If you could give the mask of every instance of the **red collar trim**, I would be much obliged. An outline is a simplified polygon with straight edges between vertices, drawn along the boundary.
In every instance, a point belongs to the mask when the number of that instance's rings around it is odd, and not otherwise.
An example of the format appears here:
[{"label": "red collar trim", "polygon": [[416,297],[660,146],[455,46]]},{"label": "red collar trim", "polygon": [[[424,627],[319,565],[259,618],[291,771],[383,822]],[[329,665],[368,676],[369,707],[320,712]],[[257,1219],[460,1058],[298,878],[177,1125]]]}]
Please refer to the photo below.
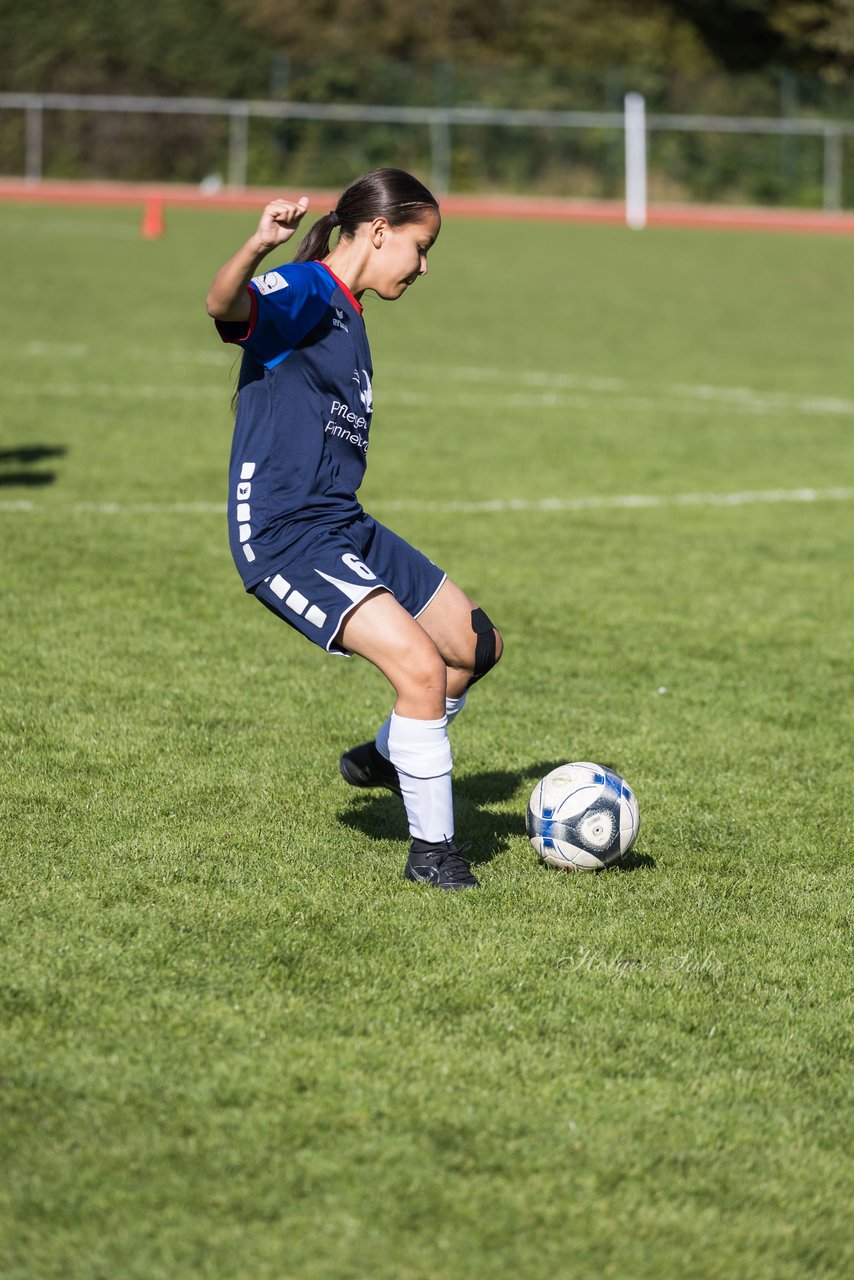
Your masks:
[{"label": "red collar trim", "polygon": [[350,302],[355,306],[360,316],[363,311],[362,304],[357,300],[348,287],[331,269],[326,263],[321,261],[320,264],[330,275],[336,282]]}]

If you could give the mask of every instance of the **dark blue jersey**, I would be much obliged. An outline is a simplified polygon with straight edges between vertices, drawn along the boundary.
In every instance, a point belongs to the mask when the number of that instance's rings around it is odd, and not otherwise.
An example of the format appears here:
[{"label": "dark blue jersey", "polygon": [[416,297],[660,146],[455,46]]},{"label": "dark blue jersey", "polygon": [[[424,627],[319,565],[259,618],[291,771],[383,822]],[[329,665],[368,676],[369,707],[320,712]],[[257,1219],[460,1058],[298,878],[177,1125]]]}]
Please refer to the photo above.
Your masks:
[{"label": "dark blue jersey", "polygon": [[365,470],[372,405],[372,362],[360,303],[323,263],[303,262],[279,267],[251,280],[252,311],[248,325],[216,322],[223,340],[244,347],[230,465],[228,515],[231,550],[247,591],[275,572],[280,562],[305,538],[321,527],[340,527],[363,510],[355,497]]}]

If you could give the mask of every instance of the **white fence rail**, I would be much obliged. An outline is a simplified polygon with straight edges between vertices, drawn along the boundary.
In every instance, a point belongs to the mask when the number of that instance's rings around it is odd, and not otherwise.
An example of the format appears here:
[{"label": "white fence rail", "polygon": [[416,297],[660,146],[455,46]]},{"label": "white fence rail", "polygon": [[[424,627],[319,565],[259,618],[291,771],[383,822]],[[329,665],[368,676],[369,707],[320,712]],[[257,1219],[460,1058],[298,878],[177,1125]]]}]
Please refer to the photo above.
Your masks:
[{"label": "white fence rail", "polygon": [[[240,190],[248,184],[248,137],[250,119],[385,123],[424,126],[430,131],[432,183],[438,194],[448,191],[451,173],[451,130],[456,126],[544,127],[575,130],[596,129],[626,130],[626,114],[619,112],[490,109],[475,107],[425,107],[194,98],[170,98],[49,93],[0,93],[0,109],[23,111],[26,119],[24,169],[27,180],[40,182],[44,167],[44,115],[46,111],[98,112],[222,117],[229,121],[227,186]],[[843,139],[854,135],[854,121],[782,117],[778,118],[645,113],[645,133],[716,133],[815,138],[823,141],[823,207],[829,212],[842,208],[843,164]]]}]

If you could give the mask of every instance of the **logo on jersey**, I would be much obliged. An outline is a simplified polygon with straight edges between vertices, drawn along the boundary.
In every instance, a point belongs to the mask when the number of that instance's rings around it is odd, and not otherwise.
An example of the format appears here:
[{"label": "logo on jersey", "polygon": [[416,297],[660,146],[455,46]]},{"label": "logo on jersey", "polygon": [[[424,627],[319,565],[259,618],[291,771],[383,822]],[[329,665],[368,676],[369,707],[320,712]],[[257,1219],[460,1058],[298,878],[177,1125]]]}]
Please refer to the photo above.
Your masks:
[{"label": "logo on jersey", "polygon": [[271,271],[263,275],[252,279],[252,283],[263,297],[264,296],[288,287],[288,282],[279,272]]},{"label": "logo on jersey", "polygon": [[347,317],[345,312],[335,306],[335,317],[332,321],[333,327],[337,327],[347,333],[349,333],[349,328],[344,322]]},{"label": "logo on jersey", "polygon": [[359,388],[359,397],[364,409],[366,415],[369,416],[372,412],[372,386],[370,376],[366,370],[360,370],[355,370],[351,380],[357,384]]}]

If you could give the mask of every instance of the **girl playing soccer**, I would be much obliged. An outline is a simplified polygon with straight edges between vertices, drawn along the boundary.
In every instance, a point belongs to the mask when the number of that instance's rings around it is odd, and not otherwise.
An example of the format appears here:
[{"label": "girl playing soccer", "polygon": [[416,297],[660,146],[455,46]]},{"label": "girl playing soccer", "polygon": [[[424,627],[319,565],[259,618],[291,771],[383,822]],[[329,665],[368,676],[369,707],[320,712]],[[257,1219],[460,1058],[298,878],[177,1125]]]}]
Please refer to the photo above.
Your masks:
[{"label": "girl playing soccer", "polygon": [[[427,255],[442,225],[434,196],[412,176],[394,168],[365,173],[343,192],[334,210],[319,219],[303,239],[292,263],[258,274],[262,260],[292,237],[308,206],[308,199],[272,201],[264,210],[257,231],[214,277],[206,303],[223,339],[243,347],[229,479],[228,523],[232,553],[246,589],[285,622],[331,653],[363,655],[388,678],[396,694],[395,706],[374,740],[343,754],[339,770],[350,786],[387,788],[403,798],[412,839],[405,877],[450,891],[479,884],[455,845],[448,724],[463,708],[469,686],[492,667],[501,655],[503,641],[484,612],[424,555],[365,513],[355,497],[365,470],[372,408],[372,365],[360,298],[369,289],[385,300],[397,300],[427,269]],[[329,241],[335,227],[340,232],[333,248]]]}]

